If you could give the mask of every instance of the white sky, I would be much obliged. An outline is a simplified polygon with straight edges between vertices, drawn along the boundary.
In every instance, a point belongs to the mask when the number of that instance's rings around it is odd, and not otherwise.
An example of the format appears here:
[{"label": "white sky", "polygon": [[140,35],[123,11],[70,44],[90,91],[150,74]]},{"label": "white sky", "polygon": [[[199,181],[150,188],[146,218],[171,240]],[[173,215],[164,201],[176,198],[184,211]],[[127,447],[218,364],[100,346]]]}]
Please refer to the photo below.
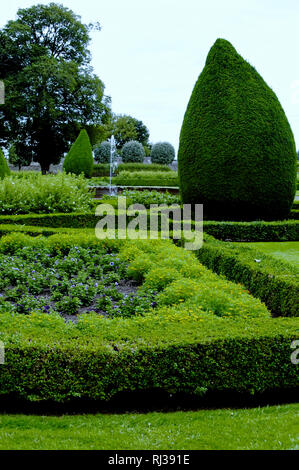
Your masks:
[{"label": "white sky", "polygon": [[[119,114],[129,114],[145,123],[150,129],[150,142],[169,141],[178,149],[179,135],[185,110],[195,83],[204,65],[208,51],[218,37],[229,40],[241,55],[253,65],[277,95],[287,115],[299,147],[299,59],[298,55],[299,37],[299,0],[102,0],[63,0],[59,2],[82,17],[84,23],[99,21],[102,27],[102,32],[93,32],[90,47],[94,72],[105,82],[105,93],[112,97],[112,110]],[[1,1],[0,28],[9,20],[15,18],[18,8],[25,8],[37,4],[49,4],[49,1],[19,0]]]}]

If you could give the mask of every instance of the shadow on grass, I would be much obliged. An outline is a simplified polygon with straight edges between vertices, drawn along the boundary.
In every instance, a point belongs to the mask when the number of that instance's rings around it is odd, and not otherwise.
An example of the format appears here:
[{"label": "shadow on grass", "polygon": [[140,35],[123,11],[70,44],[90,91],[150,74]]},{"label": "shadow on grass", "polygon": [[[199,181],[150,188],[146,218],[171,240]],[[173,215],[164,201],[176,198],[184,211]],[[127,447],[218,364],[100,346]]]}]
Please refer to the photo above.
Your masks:
[{"label": "shadow on grass", "polygon": [[253,395],[249,393],[238,393],[229,391],[215,392],[209,392],[200,397],[186,394],[176,394],[172,395],[164,391],[155,389],[146,391],[138,391],[122,392],[118,394],[109,401],[91,400],[90,399],[78,398],[61,403],[50,401],[31,402],[20,398],[14,395],[4,396],[0,398],[0,414],[6,413],[15,414],[41,414],[45,415],[84,414],[104,413],[109,414],[159,412],[190,411],[196,411],[202,409],[237,408],[250,408],[279,405],[293,403],[297,403],[299,395],[299,387],[277,391],[269,391],[265,393],[258,393]]}]

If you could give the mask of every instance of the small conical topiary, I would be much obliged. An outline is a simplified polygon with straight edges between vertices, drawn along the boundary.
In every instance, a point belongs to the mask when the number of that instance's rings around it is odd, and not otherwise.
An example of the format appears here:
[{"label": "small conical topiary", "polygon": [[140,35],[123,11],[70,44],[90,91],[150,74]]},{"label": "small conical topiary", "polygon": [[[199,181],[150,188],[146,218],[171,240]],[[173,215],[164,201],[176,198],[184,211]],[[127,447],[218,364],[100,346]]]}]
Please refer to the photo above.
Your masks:
[{"label": "small conical topiary", "polygon": [[10,170],[8,166],[7,162],[4,156],[2,149],[0,147],[0,179],[2,179],[6,176],[10,175]]},{"label": "small conical topiary", "polygon": [[86,130],[82,129],[76,141],[72,145],[70,150],[66,156],[63,165],[63,169],[68,173],[72,173],[78,175],[82,173],[87,177],[91,177],[93,166],[93,160],[92,149],[88,134],[87,134]]},{"label": "small conical topiary", "polygon": [[204,218],[251,219],[277,219],[287,217],[289,213],[294,199],[296,182],[296,152],[294,138],[286,116],[276,96],[253,67],[242,58],[228,41],[219,38],[209,52],[205,66],[195,85],[185,114],[180,136],[180,142],[178,156],[178,167],[182,203],[203,203]]}]

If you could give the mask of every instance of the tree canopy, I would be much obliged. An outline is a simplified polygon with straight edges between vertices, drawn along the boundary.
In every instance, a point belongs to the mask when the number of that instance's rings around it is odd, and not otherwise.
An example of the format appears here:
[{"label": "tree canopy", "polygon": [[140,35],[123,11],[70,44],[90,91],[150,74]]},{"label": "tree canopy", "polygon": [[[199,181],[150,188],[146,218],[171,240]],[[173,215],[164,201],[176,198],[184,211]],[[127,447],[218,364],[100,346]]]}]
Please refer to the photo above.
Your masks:
[{"label": "tree canopy", "polygon": [[110,98],[104,95],[104,84],[93,72],[90,66],[90,53],[88,49],[90,38],[89,33],[92,28],[100,29],[99,24],[91,25],[82,24],[80,17],[61,4],[50,3],[49,5],[37,5],[30,8],[18,10],[17,19],[9,22],[0,31],[0,77],[5,83],[6,95],[5,104],[0,107],[0,142],[6,146],[10,143],[14,143],[16,152],[22,160],[40,162],[43,172],[48,171],[50,163],[58,163],[82,127],[86,128],[90,134],[100,125],[106,122],[110,113]]}]

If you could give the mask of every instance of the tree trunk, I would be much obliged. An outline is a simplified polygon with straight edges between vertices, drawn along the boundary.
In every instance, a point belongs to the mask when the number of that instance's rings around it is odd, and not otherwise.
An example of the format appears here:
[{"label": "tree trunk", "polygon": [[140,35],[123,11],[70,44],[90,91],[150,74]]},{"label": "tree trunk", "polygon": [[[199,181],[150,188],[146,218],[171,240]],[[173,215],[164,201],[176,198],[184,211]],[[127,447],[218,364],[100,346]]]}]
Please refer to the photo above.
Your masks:
[{"label": "tree trunk", "polygon": [[41,169],[42,175],[46,175],[49,171],[49,166],[51,165],[45,165],[47,166],[42,165],[44,166],[41,166]]}]

